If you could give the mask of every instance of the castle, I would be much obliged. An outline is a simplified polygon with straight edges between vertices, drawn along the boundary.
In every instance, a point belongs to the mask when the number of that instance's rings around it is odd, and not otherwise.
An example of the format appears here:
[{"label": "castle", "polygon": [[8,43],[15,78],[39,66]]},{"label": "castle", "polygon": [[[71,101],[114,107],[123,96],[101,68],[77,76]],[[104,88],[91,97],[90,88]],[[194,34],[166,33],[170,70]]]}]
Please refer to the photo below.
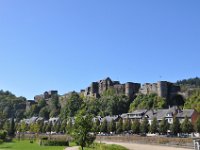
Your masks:
[{"label": "castle", "polygon": [[[100,98],[103,93],[104,92],[109,89],[115,89],[113,90],[117,93],[114,94],[120,94],[125,95],[128,97],[132,98],[137,94],[141,94],[139,93],[146,95],[155,93],[156,94],[161,97],[166,99],[167,100],[172,98],[178,94],[180,94],[180,86],[178,86],[170,82],[166,81],[159,81],[156,83],[146,83],[142,85],[139,83],[127,82],[123,84],[122,84],[118,81],[113,81],[108,77],[104,79],[96,82],[92,82],[91,85],[84,90],[82,90],[79,92],[85,96],[83,97],[91,97]],[[52,90],[48,92],[47,91],[40,95],[37,95],[34,97],[34,101],[37,102],[42,99],[45,99],[46,101],[50,100],[53,96],[58,95],[58,91]]]},{"label": "castle", "polygon": [[173,83],[165,81],[160,81],[156,83],[146,83],[141,86],[142,85],[138,83],[128,82],[124,84],[122,84],[118,81],[113,81],[108,77],[105,79],[101,80],[97,82],[92,82],[91,85],[84,90],[81,90],[81,93],[86,97],[100,97],[103,92],[110,88],[113,88],[116,92],[116,94],[123,94],[129,97],[132,97],[139,93],[146,95],[155,93],[156,94],[161,97],[166,98],[164,99],[169,99],[176,95],[180,92],[180,87],[173,84]]},{"label": "castle", "polygon": [[81,94],[82,92],[86,98],[87,96],[94,97],[100,97],[101,94],[108,89],[111,88],[115,89],[117,95],[118,94],[124,94],[129,97],[135,96],[134,95],[138,92],[140,88],[140,84],[138,83],[128,82],[124,84],[120,84],[120,82],[118,81],[113,81],[108,77],[105,79],[101,80],[97,82],[92,82],[91,85],[84,90],[81,90]]},{"label": "castle", "polygon": [[58,91],[54,90],[50,90],[52,91],[46,91],[42,94],[41,95],[37,95],[34,97],[34,101],[37,102],[42,99],[44,99],[48,101],[48,100],[54,96],[58,95]]}]

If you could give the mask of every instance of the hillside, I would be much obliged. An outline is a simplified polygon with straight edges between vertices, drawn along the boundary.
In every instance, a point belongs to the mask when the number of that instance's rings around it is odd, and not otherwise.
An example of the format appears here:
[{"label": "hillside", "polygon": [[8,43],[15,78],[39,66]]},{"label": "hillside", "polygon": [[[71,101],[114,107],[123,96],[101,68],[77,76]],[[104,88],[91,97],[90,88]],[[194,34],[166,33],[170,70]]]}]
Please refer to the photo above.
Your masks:
[{"label": "hillside", "polygon": [[196,78],[192,78],[180,80],[179,80],[175,83],[181,87],[181,91],[183,92],[187,92],[194,89],[200,88],[200,78],[198,77],[194,77]]},{"label": "hillside", "polygon": [[26,107],[26,98],[22,97],[16,97],[15,95],[8,91],[5,91],[1,90],[0,93],[0,114],[1,122],[6,118],[16,118],[18,120],[22,120],[20,119],[24,118],[24,114]]}]

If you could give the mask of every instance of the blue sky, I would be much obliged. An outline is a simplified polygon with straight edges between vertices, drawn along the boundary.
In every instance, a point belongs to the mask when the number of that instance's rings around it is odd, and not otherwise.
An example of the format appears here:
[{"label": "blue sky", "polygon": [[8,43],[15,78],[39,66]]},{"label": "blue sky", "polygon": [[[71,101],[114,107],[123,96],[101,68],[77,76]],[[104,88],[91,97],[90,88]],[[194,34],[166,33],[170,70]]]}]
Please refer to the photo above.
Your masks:
[{"label": "blue sky", "polygon": [[9,90],[18,96],[23,95],[29,99],[33,99],[34,95],[42,93],[47,90],[56,89],[61,94],[74,90],[78,91],[90,84],[90,82],[99,80],[108,76],[115,80],[120,80],[122,83],[128,81],[143,83],[148,82],[155,82],[159,80],[166,80],[174,82],[180,79],[199,76],[200,72],[199,66],[200,46],[200,0],[195,0],[191,1],[185,0],[145,0],[141,1],[131,0],[103,0],[99,1],[87,0],[62,0],[58,1],[48,0],[35,0],[31,1],[23,0],[0,0],[0,62],[1,66],[0,79],[0,89]]}]

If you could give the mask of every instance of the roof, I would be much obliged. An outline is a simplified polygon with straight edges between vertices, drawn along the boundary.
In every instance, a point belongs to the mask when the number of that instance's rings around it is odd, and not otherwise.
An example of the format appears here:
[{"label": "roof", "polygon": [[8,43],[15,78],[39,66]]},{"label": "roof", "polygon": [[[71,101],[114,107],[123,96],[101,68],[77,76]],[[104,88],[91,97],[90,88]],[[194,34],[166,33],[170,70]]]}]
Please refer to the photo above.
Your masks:
[{"label": "roof", "polygon": [[37,117],[32,117],[28,119],[24,119],[20,121],[24,121],[26,124],[30,124],[36,122],[36,120],[39,118]]},{"label": "roof", "polygon": [[190,118],[190,116],[191,118],[195,110],[193,109],[183,109],[181,112],[177,113],[176,117],[181,118],[185,118],[186,116]]},{"label": "roof", "polygon": [[103,120],[100,121],[104,121],[106,118],[107,122],[111,122],[113,118],[114,121],[118,119],[120,117],[118,116],[107,116],[101,119]]},{"label": "roof", "polygon": [[154,118],[158,118],[156,119],[161,120],[165,117],[167,117],[167,114],[171,113],[173,116],[174,112],[173,111],[169,111],[169,109],[160,109],[156,110],[150,110],[146,112],[145,116],[149,116],[147,117],[152,120]]},{"label": "roof", "polygon": [[50,123],[52,121],[58,121],[59,119],[59,117],[54,117],[49,119]]},{"label": "roof", "polygon": [[147,109],[138,109],[140,110],[136,110],[130,113],[126,113],[129,114],[142,114],[147,112]]},{"label": "roof", "polygon": [[101,119],[101,116],[97,116],[93,118],[92,121],[95,122],[97,120],[101,121],[102,117]]},{"label": "roof", "polygon": [[123,113],[125,114],[121,114],[120,117],[123,118],[128,118],[128,117],[127,113]]}]

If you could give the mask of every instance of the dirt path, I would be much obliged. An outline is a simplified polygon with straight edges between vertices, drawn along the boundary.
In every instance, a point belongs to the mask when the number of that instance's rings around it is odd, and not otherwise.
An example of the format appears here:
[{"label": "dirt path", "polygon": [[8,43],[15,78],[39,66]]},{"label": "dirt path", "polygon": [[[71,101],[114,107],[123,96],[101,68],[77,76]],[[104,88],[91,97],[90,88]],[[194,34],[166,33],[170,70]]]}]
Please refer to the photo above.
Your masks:
[{"label": "dirt path", "polygon": [[79,146],[74,146],[72,147],[68,147],[64,149],[66,150],[79,150]]},{"label": "dirt path", "polygon": [[169,147],[165,146],[151,145],[142,144],[130,143],[126,143],[114,142],[110,142],[102,141],[102,143],[111,144],[115,144],[123,146],[129,149],[130,150],[149,150],[147,149],[152,150],[188,150],[190,149],[183,148]]}]

